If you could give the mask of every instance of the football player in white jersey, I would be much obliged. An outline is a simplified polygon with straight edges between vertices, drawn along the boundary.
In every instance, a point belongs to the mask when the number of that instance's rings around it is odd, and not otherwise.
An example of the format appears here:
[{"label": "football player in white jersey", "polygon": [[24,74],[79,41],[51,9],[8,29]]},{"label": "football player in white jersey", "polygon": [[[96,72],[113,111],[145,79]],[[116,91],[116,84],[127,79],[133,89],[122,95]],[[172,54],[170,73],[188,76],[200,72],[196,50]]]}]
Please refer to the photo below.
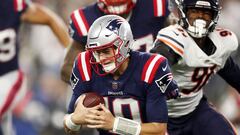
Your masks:
[{"label": "football player in white jersey", "polygon": [[202,87],[206,84],[211,76],[215,74],[219,75],[227,82],[239,92],[240,92],[240,69],[238,65],[234,63],[230,55],[234,51],[237,49],[238,45],[237,39],[234,33],[226,29],[216,27],[220,8],[219,5],[218,0],[176,0],[175,3],[178,9],[179,23],[165,28],[159,31],[157,38],[154,43],[154,47],[151,52],[161,54],[168,58],[173,74],[180,88],[181,93],[181,97],[175,100],[168,100],[168,113],[169,117],[168,126],[168,131],[169,135],[231,135],[236,134],[230,123],[220,114],[211,107],[203,93]]}]

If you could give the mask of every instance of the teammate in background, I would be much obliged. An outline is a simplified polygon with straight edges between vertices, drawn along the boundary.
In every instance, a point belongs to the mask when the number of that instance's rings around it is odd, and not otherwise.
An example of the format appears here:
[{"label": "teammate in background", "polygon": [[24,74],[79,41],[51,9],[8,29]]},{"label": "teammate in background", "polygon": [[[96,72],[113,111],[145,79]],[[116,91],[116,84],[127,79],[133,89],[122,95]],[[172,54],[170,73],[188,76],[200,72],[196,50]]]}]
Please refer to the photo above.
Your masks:
[{"label": "teammate in background", "polygon": [[226,29],[219,28],[215,28],[220,10],[218,0],[177,0],[175,1],[179,11],[179,17],[180,19],[179,24],[169,26],[161,30],[158,34],[154,47],[150,52],[158,53],[168,58],[174,77],[176,80],[180,90],[181,97],[175,100],[171,100],[167,101],[169,118],[168,125],[168,131],[169,135],[214,135],[232,135],[236,134],[230,123],[220,114],[211,107],[203,93],[202,87],[206,84],[211,76],[215,74],[219,75],[227,82],[239,92],[240,92],[240,68],[235,64],[230,55],[238,46],[238,42],[234,33]]},{"label": "teammate in background", "polygon": [[[101,135],[105,135],[110,134],[109,131],[120,134],[125,134],[136,135],[140,133],[143,134],[153,134],[164,135],[166,130],[167,114],[166,98],[165,92],[170,91],[174,95],[167,95],[168,98],[176,98],[178,95],[178,88],[171,73],[166,59],[160,55],[140,52],[130,50],[130,46],[134,43],[132,32],[129,23],[122,17],[115,15],[106,15],[97,19],[90,28],[87,41],[86,51],[79,54],[76,59],[73,67],[71,79],[71,84],[73,91],[72,98],[69,107],[68,113],[70,114],[65,117],[65,129],[69,134],[80,129],[80,125],[86,125],[90,128],[98,128]],[[87,92],[96,92],[103,96],[107,107],[101,105],[91,108],[84,107],[82,103],[85,97],[81,95]]]},{"label": "teammate in background", "polygon": [[18,60],[19,51],[20,47],[18,41],[18,32],[21,22],[27,22],[33,24],[39,24],[48,25],[52,30],[62,44],[63,46],[67,46],[70,41],[65,24],[63,22],[57,15],[48,9],[40,5],[33,3],[28,3],[24,0],[0,0],[0,10],[1,8],[0,17],[0,88],[1,86],[0,95],[1,95],[0,100],[0,121],[4,135],[11,135],[13,130],[11,128],[9,122],[11,123],[11,115],[12,115],[11,111],[14,106],[24,95],[26,91],[26,79],[23,74],[23,73],[19,67]]},{"label": "teammate in background", "polygon": [[133,50],[145,51],[150,52],[148,51],[152,48],[152,44],[159,30],[164,27],[164,24],[166,21],[169,13],[168,8],[168,4],[167,0],[97,0],[97,2],[92,5],[82,8],[76,10],[71,14],[70,29],[70,34],[74,41],[70,47],[64,61],[61,73],[62,80],[69,83],[72,68],[74,60],[79,52],[81,52],[85,50],[87,35],[89,28],[93,22],[98,18],[104,15],[109,14],[114,14],[119,15],[128,20],[131,26],[134,38],[136,41],[133,46]]}]

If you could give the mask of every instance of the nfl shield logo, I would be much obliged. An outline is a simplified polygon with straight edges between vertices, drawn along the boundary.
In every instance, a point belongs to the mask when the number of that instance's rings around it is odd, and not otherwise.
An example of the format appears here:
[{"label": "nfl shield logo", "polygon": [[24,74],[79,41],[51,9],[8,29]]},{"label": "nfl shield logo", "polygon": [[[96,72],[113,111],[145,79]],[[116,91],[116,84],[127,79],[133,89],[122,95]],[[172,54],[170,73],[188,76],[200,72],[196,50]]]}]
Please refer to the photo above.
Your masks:
[{"label": "nfl shield logo", "polygon": [[118,90],[118,83],[116,82],[112,82],[112,89],[116,90],[117,88]]}]

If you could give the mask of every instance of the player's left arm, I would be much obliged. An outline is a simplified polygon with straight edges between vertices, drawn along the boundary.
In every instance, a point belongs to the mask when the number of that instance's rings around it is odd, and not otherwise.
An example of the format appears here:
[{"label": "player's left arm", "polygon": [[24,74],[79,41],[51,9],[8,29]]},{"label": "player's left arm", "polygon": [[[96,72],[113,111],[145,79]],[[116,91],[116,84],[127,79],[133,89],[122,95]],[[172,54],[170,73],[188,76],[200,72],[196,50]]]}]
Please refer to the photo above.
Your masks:
[{"label": "player's left arm", "polygon": [[233,87],[240,93],[240,80],[239,82],[240,74],[240,68],[234,61],[231,57],[229,57],[226,62],[224,67],[220,70],[218,72],[219,75],[229,84]]},{"label": "player's left arm", "polygon": [[71,40],[68,34],[66,25],[65,24],[61,18],[59,16],[49,9],[39,4],[35,3],[30,3],[28,6],[27,10],[21,15],[21,20],[32,24],[37,24],[48,25],[54,33],[64,47],[66,47],[70,44]]},{"label": "player's left arm", "polygon": [[[141,124],[141,134],[165,134],[167,125],[168,115],[167,108],[166,99],[168,98],[174,98],[178,97],[178,87],[176,83],[173,79],[172,72],[171,74],[170,69],[166,58],[162,57],[162,60],[160,64],[157,69],[152,82],[148,82],[146,86],[146,100],[147,98],[146,105],[146,119],[147,119],[146,123]],[[167,96],[167,98],[166,98],[166,94]]]},{"label": "player's left arm", "polygon": [[177,84],[173,77],[173,74],[171,72],[170,65],[169,67],[168,61],[169,60],[164,57],[162,58],[164,59],[161,63],[155,75],[154,85],[153,85],[154,87],[159,89],[162,93],[164,93],[168,100],[169,99],[175,99],[179,97],[180,96],[179,93],[178,85]]},{"label": "player's left arm", "polygon": [[158,39],[156,39],[154,43],[154,47],[150,50],[150,53],[155,53],[160,54],[167,58],[168,62],[168,63],[170,66],[170,67],[175,64],[177,64],[177,63],[181,57],[177,54],[167,45],[163,42]]}]

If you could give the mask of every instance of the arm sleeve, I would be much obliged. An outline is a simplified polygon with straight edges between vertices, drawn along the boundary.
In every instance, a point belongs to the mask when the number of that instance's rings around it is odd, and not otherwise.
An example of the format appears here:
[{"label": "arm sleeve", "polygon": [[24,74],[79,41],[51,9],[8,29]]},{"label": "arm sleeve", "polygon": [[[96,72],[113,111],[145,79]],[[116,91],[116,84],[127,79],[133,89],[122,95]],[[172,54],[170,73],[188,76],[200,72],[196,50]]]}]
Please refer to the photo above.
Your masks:
[{"label": "arm sleeve", "polygon": [[162,55],[168,59],[168,62],[170,66],[171,66],[177,63],[180,58],[180,56],[173,51],[170,47],[166,45],[162,42],[160,40],[156,39],[154,43],[154,47],[149,51],[152,53],[157,53]]},{"label": "arm sleeve", "polygon": [[72,113],[74,110],[75,103],[79,96],[82,94],[87,92],[86,84],[87,83],[82,81],[80,73],[77,65],[78,63],[77,58],[74,63],[70,80],[71,87],[73,91],[73,92],[69,105],[68,109],[68,113]]},{"label": "arm sleeve", "polygon": [[218,72],[219,75],[229,84],[233,87],[240,93],[240,70],[239,66],[235,63],[231,57],[229,57],[226,62],[224,67],[220,70]]},{"label": "arm sleeve", "polygon": [[147,112],[147,118],[148,122],[160,122],[164,123],[167,122],[167,110],[166,99],[165,94],[169,92],[177,90],[178,93],[178,87],[176,83],[173,79],[172,72],[171,74],[170,69],[168,65],[167,59],[165,59],[160,65],[155,75],[154,80],[149,86],[147,90],[147,108],[146,114]]}]

